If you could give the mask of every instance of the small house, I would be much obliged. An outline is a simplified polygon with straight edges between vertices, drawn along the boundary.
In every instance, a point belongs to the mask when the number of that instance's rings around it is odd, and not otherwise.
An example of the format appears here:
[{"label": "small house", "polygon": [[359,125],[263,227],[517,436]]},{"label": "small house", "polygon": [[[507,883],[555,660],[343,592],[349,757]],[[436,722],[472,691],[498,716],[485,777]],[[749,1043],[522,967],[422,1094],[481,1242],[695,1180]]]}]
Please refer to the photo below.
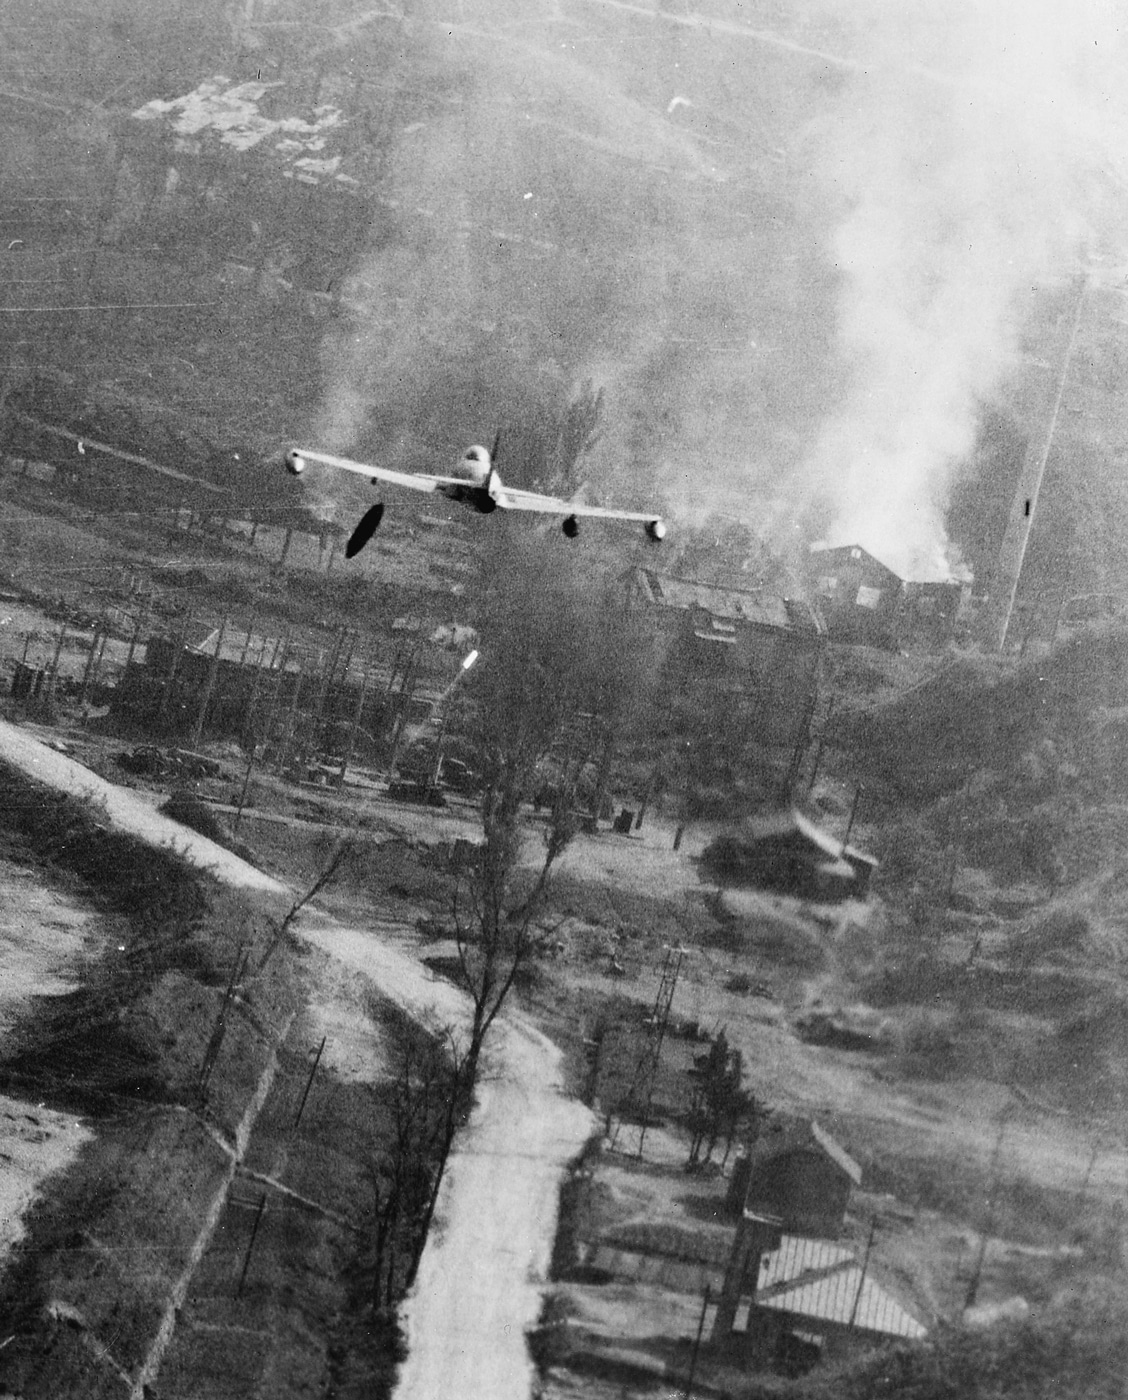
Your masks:
[{"label": "small house", "polygon": [[745,1270],[736,1301],[726,1308],[724,1299],[717,1313],[729,1346],[739,1346],[747,1362],[792,1375],[802,1374],[823,1358],[846,1355],[853,1349],[896,1341],[923,1341],[928,1329],[875,1278],[867,1260],[859,1261],[852,1249],[828,1240],[780,1234],[762,1239],[763,1253],[754,1247],[745,1261]]},{"label": "small house", "polygon": [[627,611],[645,617],[651,626],[657,661],[673,686],[731,695],[733,707],[744,711],[749,729],[764,747],[788,750],[805,734],[817,689],[824,639],[819,619],[807,604],[760,590],[740,589],[673,577],[645,568],[633,568],[623,576]]},{"label": "small house", "polygon": [[751,817],[736,830],[716,838],[699,858],[706,871],[730,883],[742,883],[814,900],[835,900],[866,897],[871,874],[878,864],[875,858],[832,837],[792,805]]},{"label": "small house", "polygon": [[810,553],[810,565],[817,606],[825,624],[828,636],[833,641],[892,648],[897,646],[897,627],[904,586],[902,579],[874,556],[857,544],[833,547],[813,547]]},{"label": "small house", "polygon": [[811,1119],[770,1123],[750,1149],[736,1160],[726,1202],[734,1214],[745,1209],[778,1219],[785,1230],[797,1234],[835,1236],[842,1228],[852,1189],[861,1184],[861,1168],[825,1129]]},{"label": "small house", "polygon": [[714,1323],[713,1340],[729,1350],[738,1350],[746,1363],[795,1376],[808,1370],[823,1357],[847,1354],[855,1348],[896,1341],[919,1341],[927,1335],[927,1328],[894,1298],[874,1276],[868,1251],[860,1262],[851,1248],[832,1240],[787,1233],[778,1218],[747,1209],[741,1213],[726,1268]]}]

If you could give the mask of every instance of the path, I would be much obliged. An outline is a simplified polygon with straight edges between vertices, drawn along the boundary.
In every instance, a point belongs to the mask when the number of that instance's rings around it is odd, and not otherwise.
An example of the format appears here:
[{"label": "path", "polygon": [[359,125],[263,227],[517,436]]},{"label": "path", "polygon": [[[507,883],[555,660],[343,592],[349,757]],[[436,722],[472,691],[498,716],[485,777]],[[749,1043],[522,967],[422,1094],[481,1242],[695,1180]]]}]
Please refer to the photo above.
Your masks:
[{"label": "path", "polygon": [[[560,1051],[540,1033],[516,1017],[508,1017],[487,1043],[485,1066],[471,1123],[458,1139],[444,1177],[434,1227],[427,1242],[415,1286],[403,1309],[409,1353],[401,1372],[395,1400],[433,1400],[446,1394],[464,1400],[516,1400],[531,1393],[533,1370],[525,1342],[525,1331],[536,1323],[555,1234],[559,1189],[565,1165],[578,1154],[593,1126],[590,1111],[562,1093]],[[315,917],[303,921],[303,936],[368,977],[415,1016],[442,1024],[461,1024],[468,1006],[463,996],[448,982],[430,982],[418,962],[362,932]]]},{"label": "path", "polygon": [[[559,1050],[533,1028],[513,1017],[500,1022],[487,1046],[482,1084],[470,1123],[456,1142],[442,1186],[435,1223],[425,1249],[414,1289],[403,1307],[409,1350],[396,1391],[397,1400],[433,1400],[446,1394],[464,1400],[517,1400],[530,1394],[534,1377],[524,1333],[536,1321],[555,1233],[558,1191],[566,1165],[580,1150],[592,1126],[588,1110],[562,1094]],[[116,826],[158,846],[173,843],[186,859],[227,883],[290,902],[293,892],[221,847],[157,813],[132,791],[117,787],[10,724],[0,721],[0,758],[48,785],[97,803]],[[306,910],[298,925],[304,938],[367,977],[415,1018],[456,1025],[465,1018],[466,1000],[451,984],[433,980],[417,960],[367,933]]]}]

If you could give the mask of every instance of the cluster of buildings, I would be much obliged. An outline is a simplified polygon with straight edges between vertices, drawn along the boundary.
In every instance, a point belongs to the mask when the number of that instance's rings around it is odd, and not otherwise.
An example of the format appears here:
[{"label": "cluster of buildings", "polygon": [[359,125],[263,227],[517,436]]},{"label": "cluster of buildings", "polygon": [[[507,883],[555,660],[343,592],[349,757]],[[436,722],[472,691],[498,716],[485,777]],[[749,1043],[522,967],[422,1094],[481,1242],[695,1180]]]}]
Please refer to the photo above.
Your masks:
[{"label": "cluster of buildings", "polygon": [[[847,1218],[853,1193],[862,1186],[862,1169],[838,1141],[814,1120],[772,1114],[735,1163],[724,1198],[707,1197],[712,1207],[707,1225],[661,1219],[662,1206],[655,1202],[657,1219],[639,1215],[603,1229],[580,1249],[581,1279],[597,1290],[622,1281],[639,1287],[638,1304],[643,1320],[659,1305],[659,1295],[668,1293],[669,1316],[678,1315],[684,1328],[695,1314],[703,1340],[707,1335],[713,1361],[747,1370],[799,1375],[821,1362],[897,1342],[920,1341],[929,1329],[890,1289],[875,1256],[872,1228],[867,1243],[855,1242]],[[618,1346],[614,1329],[595,1335],[595,1346]],[[646,1320],[638,1321],[636,1336],[649,1336]],[[685,1299],[705,1300],[686,1307]],[[637,1363],[639,1350],[628,1353]]]},{"label": "cluster of buildings", "polygon": [[713,1327],[713,1341],[739,1350],[751,1364],[770,1365],[785,1371],[803,1371],[820,1358],[841,1353],[853,1346],[924,1338],[927,1328],[872,1276],[868,1248],[861,1258],[842,1238],[852,1190],[861,1185],[862,1170],[834,1138],[813,1120],[771,1122],[735,1165],[726,1202],[737,1222]]}]

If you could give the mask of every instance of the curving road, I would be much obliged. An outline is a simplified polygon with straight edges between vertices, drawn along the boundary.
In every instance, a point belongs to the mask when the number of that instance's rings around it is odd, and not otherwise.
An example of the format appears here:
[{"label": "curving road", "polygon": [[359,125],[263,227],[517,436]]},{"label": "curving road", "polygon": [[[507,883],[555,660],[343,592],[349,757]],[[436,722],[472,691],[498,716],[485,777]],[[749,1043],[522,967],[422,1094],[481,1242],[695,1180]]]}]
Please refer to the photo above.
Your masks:
[{"label": "curving road", "polygon": [[[555,1233],[559,1185],[567,1163],[578,1153],[593,1126],[590,1113],[561,1090],[561,1052],[532,1027],[512,1015],[499,1023],[486,1049],[485,1066],[476,1107],[449,1160],[436,1215],[413,1289],[403,1308],[409,1352],[396,1389],[397,1400],[432,1400],[446,1394],[464,1400],[518,1400],[531,1394],[534,1376],[524,1334],[536,1321]],[[13,725],[0,721],[0,758],[46,784],[97,804],[112,824],[158,846],[173,843],[185,858],[227,883],[290,903],[292,891],[222,848],[161,815],[132,791],[112,784]],[[466,999],[451,985],[433,980],[419,962],[364,931],[307,911],[299,922],[302,935],[340,963],[367,977],[412,1015],[433,1024],[460,1024],[466,1013]]]}]

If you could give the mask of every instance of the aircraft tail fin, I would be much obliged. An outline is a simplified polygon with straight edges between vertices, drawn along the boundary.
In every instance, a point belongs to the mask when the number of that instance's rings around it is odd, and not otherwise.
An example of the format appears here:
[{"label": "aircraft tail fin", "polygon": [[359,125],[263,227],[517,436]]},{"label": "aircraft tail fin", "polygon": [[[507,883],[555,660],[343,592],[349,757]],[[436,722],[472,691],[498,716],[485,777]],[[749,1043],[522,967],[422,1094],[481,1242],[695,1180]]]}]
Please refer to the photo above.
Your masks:
[{"label": "aircraft tail fin", "polygon": [[501,432],[500,427],[496,433],[490,453],[490,468],[486,483],[486,490],[491,499],[496,501],[502,493],[501,481],[496,466],[500,446]]}]

